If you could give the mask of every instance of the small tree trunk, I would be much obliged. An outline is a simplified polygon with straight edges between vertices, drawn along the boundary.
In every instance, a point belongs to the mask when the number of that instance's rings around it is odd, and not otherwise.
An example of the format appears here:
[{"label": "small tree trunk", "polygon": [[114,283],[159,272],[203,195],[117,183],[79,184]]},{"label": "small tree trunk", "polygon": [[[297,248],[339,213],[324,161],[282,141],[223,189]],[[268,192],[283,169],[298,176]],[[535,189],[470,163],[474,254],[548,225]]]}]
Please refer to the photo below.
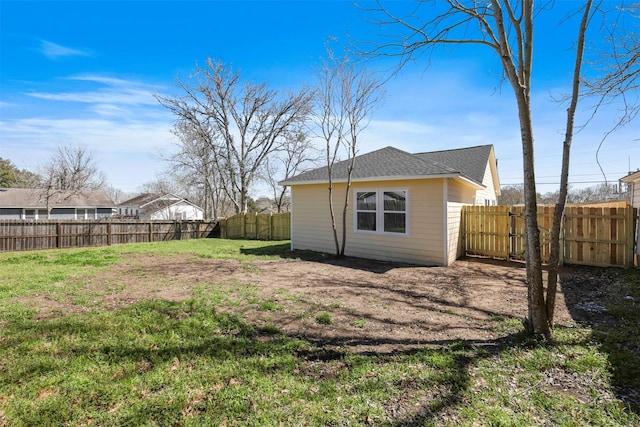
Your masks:
[{"label": "small tree trunk", "polygon": [[525,253],[527,276],[528,300],[528,314],[527,329],[535,335],[542,335],[546,338],[551,338],[552,333],[549,328],[544,293],[544,287],[542,275],[542,262],[540,246],[540,234],[538,226],[535,178],[534,171],[534,141],[529,98],[525,90],[520,91],[516,90],[516,98],[519,105],[519,109],[523,154],[524,187],[525,205],[525,217],[526,239]]},{"label": "small tree trunk", "polygon": [[346,242],[347,228],[347,212],[349,203],[349,199],[351,183],[349,177],[349,182],[347,183],[345,197],[344,206],[342,214],[342,241],[340,251],[340,257],[344,257],[345,255]]},{"label": "small tree trunk", "polygon": [[581,22],[579,29],[574,70],[572,86],[571,102],[567,112],[566,132],[563,147],[561,178],[558,202],[555,208],[551,234],[551,245],[547,283],[546,309],[550,329],[553,330],[560,252],[560,233],[568,191],[568,184],[570,152],[573,136],[575,114],[579,98],[580,86],[580,79],[586,33],[590,12],[592,5],[592,0],[588,0],[585,5]]},{"label": "small tree trunk", "polygon": [[329,204],[331,223],[334,240],[336,253],[336,256],[339,257],[341,256],[340,250],[340,246],[338,237],[335,219],[335,215],[333,203],[333,187],[332,182],[330,182],[329,189]]}]

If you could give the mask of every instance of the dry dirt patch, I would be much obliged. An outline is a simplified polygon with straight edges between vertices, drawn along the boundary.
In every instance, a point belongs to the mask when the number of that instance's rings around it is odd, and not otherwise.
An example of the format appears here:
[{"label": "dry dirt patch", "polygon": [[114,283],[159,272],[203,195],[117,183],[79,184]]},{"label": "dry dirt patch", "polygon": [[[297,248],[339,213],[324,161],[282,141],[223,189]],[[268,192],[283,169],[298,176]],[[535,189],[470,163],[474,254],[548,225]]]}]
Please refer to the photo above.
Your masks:
[{"label": "dry dirt patch", "polygon": [[[221,305],[220,310],[237,312],[257,326],[271,324],[287,334],[334,346],[347,347],[354,351],[390,352],[419,346],[445,344],[459,340],[490,345],[501,335],[495,329],[496,322],[505,318],[522,319],[526,314],[525,271],[521,264],[492,262],[480,260],[461,260],[448,267],[420,267],[348,258],[341,260],[324,258],[242,261],[227,259],[209,259],[186,255],[164,258],[142,255],[131,255],[125,261],[94,277],[73,279],[92,298],[89,305],[32,298],[29,303],[40,309],[42,317],[56,316],[63,312],[100,308],[118,309],[144,299],[161,299],[180,301],[194,298],[194,290],[203,296],[208,292],[223,292],[235,303]],[[556,317],[558,323],[569,323],[571,319],[560,292]],[[320,324],[315,317],[321,313],[328,313],[331,324]],[[260,304],[266,301],[272,304],[266,308]]]}]

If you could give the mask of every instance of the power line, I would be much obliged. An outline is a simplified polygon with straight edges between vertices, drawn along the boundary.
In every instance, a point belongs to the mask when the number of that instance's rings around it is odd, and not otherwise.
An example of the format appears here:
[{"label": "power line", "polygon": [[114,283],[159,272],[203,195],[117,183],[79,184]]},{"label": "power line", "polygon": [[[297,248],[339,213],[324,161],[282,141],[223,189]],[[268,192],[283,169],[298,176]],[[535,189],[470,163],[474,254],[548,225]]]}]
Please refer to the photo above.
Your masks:
[{"label": "power line", "polygon": [[[569,185],[574,184],[617,184],[617,180],[613,180],[607,181],[601,180],[599,181],[572,181],[568,183]],[[537,182],[536,180],[536,185],[560,185],[560,182]],[[508,185],[513,186],[520,185],[524,185],[524,182],[516,182],[514,183],[501,183],[501,186],[505,186]]]}]

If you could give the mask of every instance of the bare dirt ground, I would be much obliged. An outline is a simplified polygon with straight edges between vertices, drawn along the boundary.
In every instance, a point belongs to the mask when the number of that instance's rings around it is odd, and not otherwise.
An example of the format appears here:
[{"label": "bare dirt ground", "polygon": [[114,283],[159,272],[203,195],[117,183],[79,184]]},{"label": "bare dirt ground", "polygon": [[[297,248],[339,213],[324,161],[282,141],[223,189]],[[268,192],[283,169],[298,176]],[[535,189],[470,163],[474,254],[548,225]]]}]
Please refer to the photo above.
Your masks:
[{"label": "bare dirt ground", "polygon": [[[118,309],[144,299],[185,300],[215,292],[224,296],[226,303],[220,305],[220,310],[236,312],[258,327],[272,325],[291,336],[299,336],[317,343],[356,352],[388,353],[428,345],[442,345],[460,340],[480,345],[493,346],[501,335],[494,327],[503,319],[523,319],[526,315],[525,269],[522,264],[475,259],[460,260],[448,267],[420,267],[350,258],[339,260],[319,255],[304,255],[302,259],[289,259],[246,261],[202,258],[188,255],[162,258],[133,254],[123,262],[93,277],[74,279],[72,284],[91,297],[89,304],[39,298],[32,299],[30,303],[40,309],[42,317],[54,317],[61,314],[99,308]],[[556,319],[558,324],[570,324],[572,320],[561,288],[557,303]],[[584,275],[580,269],[564,269],[563,278]],[[332,323],[324,324],[315,319],[319,313],[328,313]]]}]

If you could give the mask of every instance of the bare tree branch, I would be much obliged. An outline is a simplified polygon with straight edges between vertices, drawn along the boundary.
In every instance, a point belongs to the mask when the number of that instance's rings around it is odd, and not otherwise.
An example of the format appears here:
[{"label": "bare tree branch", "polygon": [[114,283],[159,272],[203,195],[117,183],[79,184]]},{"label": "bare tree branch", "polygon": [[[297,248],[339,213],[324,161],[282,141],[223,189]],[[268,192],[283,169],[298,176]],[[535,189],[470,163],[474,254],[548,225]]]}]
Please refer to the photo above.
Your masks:
[{"label": "bare tree branch", "polygon": [[215,168],[221,178],[219,182],[228,198],[235,206],[236,212],[246,212],[250,186],[258,177],[258,172],[269,154],[283,144],[288,130],[307,119],[310,112],[312,93],[305,88],[297,93],[283,94],[267,89],[265,84],[257,85],[240,81],[240,73],[208,57],[204,66],[197,65],[192,79],[196,83],[192,86],[178,80],[178,85],[186,94],[182,97],[156,96],[160,103],[174,113],[183,128],[190,128],[201,143],[207,145]]},{"label": "bare tree branch", "polygon": [[[372,112],[379,102],[382,92],[381,83],[375,79],[370,71],[359,68],[346,56],[339,58],[334,56],[332,51],[327,49],[328,58],[324,63],[318,75],[319,81],[317,108],[318,113],[320,133],[325,143],[329,189],[328,198],[332,229],[337,256],[341,257],[345,255],[346,242],[347,212],[349,204],[352,172],[355,166],[355,160],[358,153],[358,137],[368,124],[368,119]],[[342,238],[339,240],[334,207],[334,185],[333,169],[342,148],[346,154],[348,160],[346,189],[342,213]]]}]

